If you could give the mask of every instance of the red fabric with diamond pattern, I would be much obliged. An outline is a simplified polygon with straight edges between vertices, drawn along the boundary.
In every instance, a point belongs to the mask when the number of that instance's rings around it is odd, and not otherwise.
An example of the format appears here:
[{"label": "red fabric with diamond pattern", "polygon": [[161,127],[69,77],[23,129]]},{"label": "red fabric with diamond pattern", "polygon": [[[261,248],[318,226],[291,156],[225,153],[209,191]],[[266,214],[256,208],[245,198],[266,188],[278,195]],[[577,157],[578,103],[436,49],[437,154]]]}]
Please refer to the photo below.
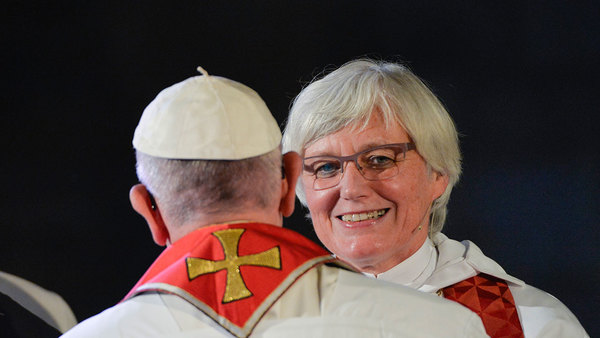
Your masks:
[{"label": "red fabric with diamond pattern", "polygon": [[491,337],[524,337],[522,329],[513,297],[508,286],[504,281],[489,275],[484,274],[480,274],[450,286],[443,289],[444,298],[455,301],[467,307],[480,316],[487,333]]}]

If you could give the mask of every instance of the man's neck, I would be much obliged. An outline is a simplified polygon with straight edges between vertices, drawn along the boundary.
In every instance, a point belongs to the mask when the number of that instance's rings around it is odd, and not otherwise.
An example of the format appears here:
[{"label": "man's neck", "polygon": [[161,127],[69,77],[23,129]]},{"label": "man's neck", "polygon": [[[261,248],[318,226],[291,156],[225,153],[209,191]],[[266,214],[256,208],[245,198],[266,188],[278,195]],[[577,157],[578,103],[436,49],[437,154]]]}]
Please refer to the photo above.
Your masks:
[{"label": "man's neck", "polygon": [[276,226],[282,226],[283,224],[281,215],[277,212],[267,212],[257,209],[251,211],[222,214],[207,214],[199,215],[193,222],[189,222],[180,226],[169,227],[169,231],[171,242],[172,243],[197,229],[217,224],[228,224],[245,222],[246,223],[254,222],[259,223],[270,224]]}]

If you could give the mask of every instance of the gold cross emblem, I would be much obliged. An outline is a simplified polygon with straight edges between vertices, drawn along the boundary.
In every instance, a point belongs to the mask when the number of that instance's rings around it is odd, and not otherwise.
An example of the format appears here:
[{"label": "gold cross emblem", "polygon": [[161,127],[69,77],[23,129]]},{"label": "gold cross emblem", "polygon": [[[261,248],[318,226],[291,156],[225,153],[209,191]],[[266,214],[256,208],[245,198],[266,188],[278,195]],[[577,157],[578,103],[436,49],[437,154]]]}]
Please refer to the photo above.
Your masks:
[{"label": "gold cross emblem", "polygon": [[241,236],[246,229],[227,229],[212,233],[219,241],[223,248],[225,257],[223,260],[215,261],[198,258],[187,257],[186,261],[189,279],[192,280],[201,275],[216,272],[225,269],[227,270],[227,275],[225,292],[222,302],[227,303],[252,296],[252,292],[247,288],[240,272],[240,266],[244,265],[261,266],[277,269],[281,269],[280,250],[277,246],[263,252],[242,256],[238,256],[238,244]]}]

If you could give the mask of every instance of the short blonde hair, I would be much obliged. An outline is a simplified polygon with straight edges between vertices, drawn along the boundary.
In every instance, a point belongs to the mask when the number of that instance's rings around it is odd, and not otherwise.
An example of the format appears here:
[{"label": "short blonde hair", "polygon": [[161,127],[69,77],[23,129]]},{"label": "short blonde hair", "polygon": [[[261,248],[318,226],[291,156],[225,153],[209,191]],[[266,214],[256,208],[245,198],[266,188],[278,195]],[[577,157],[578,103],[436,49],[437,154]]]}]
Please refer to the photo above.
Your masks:
[{"label": "short blonde hair", "polygon": [[[397,121],[407,132],[430,169],[449,176],[449,183],[444,193],[433,203],[430,218],[430,236],[442,230],[447,212],[447,206],[452,189],[459,179],[461,171],[461,157],[458,141],[458,134],[452,119],[441,102],[425,84],[405,66],[394,63],[364,59],[359,59],[347,63],[336,70],[306,86],[293,102],[284,132],[283,141],[283,151],[297,151],[302,157],[306,148],[319,139],[336,132],[348,126],[363,126],[367,124],[373,112],[377,111],[381,113],[386,124],[393,120]],[[299,181],[297,195],[302,204],[306,206],[304,189]]]}]

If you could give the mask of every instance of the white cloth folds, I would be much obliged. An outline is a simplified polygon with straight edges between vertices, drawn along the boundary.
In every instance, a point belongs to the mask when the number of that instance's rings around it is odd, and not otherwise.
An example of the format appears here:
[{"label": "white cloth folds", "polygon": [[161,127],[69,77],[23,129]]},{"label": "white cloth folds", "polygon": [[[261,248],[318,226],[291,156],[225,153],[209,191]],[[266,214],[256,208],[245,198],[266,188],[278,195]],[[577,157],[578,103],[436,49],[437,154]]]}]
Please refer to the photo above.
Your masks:
[{"label": "white cloth folds", "polygon": [[[515,301],[520,321],[525,337],[589,337],[577,319],[568,308],[553,296],[526,283],[506,273],[498,263],[486,256],[482,252],[475,244],[469,241],[460,242],[450,239],[442,233],[437,233],[432,240],[428,239],[418,251],[410,258],[389,270],[376,276],[383,280],[411,287],[427,293],[434,293],[441,289],[481,273],[487,274],[506,281]],[[399,276],[419,276],[419,283],[404,280]],[[427,259],[427,252],[435,252],[437,260]],[[431,261],[435,261],[435,267],[431,268]],[[415,264],[416,260],[423,264]]]}]

